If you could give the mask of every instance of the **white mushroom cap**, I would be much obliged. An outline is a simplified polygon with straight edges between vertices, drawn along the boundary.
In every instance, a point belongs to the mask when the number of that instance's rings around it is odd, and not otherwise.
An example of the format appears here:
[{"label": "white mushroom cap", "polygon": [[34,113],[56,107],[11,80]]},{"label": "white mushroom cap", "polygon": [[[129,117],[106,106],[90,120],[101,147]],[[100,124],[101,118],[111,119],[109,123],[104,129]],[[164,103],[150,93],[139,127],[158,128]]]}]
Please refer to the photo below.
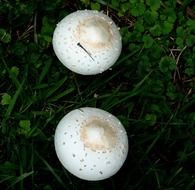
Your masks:
[{"label": "white mushroom cap", "polygon": [[127,156],[128,150],[128,140],[126,132],[123,126],[119,120],[114,116],[107,112],[100,109],[88,107],[77,109],[70,112],[62,118],[57,127],[55,133],[55,149],[58,157],[63,166],[71,173],[80,178],[91,181],[102,180],[110,177],[116,173],[120,169],[124,162]]},{"label": "white mushroom cap", "polygon": [[101,73],[111,67],[116,61],[120,55],[122,46],[121,37],[117,27],[113,21],[106,15],[101,12],[90,10],[82,10],[70,14],[63,19],[58,23],[53,35],[53,48],[55,53],[58,58],[66,67],[75,72],[80,74],[87,75],[92,75],[96,74]]}]

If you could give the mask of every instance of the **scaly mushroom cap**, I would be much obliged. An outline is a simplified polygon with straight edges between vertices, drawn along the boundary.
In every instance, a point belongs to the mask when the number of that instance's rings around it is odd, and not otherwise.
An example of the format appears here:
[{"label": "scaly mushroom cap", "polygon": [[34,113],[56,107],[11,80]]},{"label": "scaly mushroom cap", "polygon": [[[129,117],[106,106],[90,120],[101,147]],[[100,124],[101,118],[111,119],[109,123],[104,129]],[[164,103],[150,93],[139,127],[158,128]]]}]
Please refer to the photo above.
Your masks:
[{"label": "scaly mushroom cap", "polygon": [[128,140],[126,132],[120,121],[114,116],[107,112],[100,109],[94,108],[86,107],[84,108],[76,109],[65,115],[59,123],[56,129],[55,136],[55,147],[57,155],[60,161],[65,168],[70,172],[76,176],[82,179],[94,181],[108,178],[116,173],[120,169],[124,162],[127,156],[128,150]]},{"label": "scaly mushroom cap", "polygon": [[82,10],[70,14],[63,19],[58,23],[53,36],[53,46],[55,54],[64,65],[71,70],[77,73],[85,75],[91,75],[101,73],[111,67],[115,63],[119,56],[121,52],[122,45],[121,38],[119,31],[114,22],[106,15],[102,13],[97,11],[87,10]]}]

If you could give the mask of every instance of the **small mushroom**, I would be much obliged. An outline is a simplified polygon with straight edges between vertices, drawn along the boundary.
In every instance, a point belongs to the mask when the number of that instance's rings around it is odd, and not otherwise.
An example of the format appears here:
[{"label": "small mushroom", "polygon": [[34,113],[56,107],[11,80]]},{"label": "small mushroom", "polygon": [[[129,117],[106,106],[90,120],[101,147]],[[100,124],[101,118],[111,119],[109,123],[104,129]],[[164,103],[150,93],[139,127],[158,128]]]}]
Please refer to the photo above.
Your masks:
[{"label": "small mushroom", "polygon": [[121,37],[117,27],[111,18],[101,12],[90,10],[81,10],[70,14],[63,19],[58,23],[53,35],[53,48],[56,55],[61,62],[68,68],[74,72],[85,75],[92,75],[100,73],[110,68],[116,61],[120,55],[122,46]]},{"label": "small mushroom", "polygon": [[55,149],[58,157],[63,166],[71,173],[76,176],[82,179],[93,181],[102,180],[110,177],[116,173],[120,169],[124,162],[127,156],[128,150],[128,138],[125,130],[122,124],[116,117],[109,113],[101,109],[88,107],[77,109],[70,112],[62,118],[57,127],[55,132],[55,136],[54,140],[55,144]]}]

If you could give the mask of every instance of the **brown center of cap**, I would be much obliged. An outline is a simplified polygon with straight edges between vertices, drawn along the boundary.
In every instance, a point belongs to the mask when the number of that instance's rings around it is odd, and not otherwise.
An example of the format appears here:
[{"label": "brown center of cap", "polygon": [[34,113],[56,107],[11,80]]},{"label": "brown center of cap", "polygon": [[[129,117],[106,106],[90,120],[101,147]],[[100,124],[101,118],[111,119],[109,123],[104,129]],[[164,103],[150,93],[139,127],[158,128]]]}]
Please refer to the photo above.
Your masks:
[{"label": "brown center of cap", "polygon": [[110,122],[106,121],[101,118],[97,117],[92,117],[85,121],[85,123],[81,126],[80,133],[80,137],[83,142],[85,147],[89,148],[94,151],[99,150],[107,150],[111,149],[115,147],[117,138],[116,137],[116,131],[112,125],[111,126]]},{"label": "brown center of cap", "polygon": [[79,23],[79,24],[76,29],[76,33],[75,34],[77,41],[84,45],[85,45],[85,47],[95,50],[96,50],[108,47],[112,44],[113,35],[111,29],[111,24],[106,21],[105,19],[98,16],[92,16],[94,17],[90,17]]}]

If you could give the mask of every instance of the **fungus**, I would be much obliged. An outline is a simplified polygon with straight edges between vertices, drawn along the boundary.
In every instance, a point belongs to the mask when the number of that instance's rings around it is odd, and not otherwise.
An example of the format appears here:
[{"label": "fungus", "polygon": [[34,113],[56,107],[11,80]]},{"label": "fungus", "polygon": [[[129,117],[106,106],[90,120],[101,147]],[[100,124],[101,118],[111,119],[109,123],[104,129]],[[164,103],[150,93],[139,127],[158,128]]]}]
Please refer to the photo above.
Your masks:
[{"label": "fungus", "polygon": [[56,55],[61,62],[68,68],[74,72],[85,75],[94,75],[102,72],[110,68],[116,61],[120,55],[122,46],[121,37],[117,27],[111,18],[101,12],[90,10],[82,10],[74,12],[68,15],[58,23],[54,32],[53,37],[53,48]]},{"label": "fungus", "polygon": [[83,108],[77,109],[70,112],[62,118],[57,127],[55,133],[54,141],[56,153],[61,163],[69,172],[78,177],[85,180],[93,181],[102,180],[110,177],[116,173],[122,166],[127,156],[128,150],[128,140],[126,132],[122,124],[116,117],[105,111],[97,108],[85,107]]}]

